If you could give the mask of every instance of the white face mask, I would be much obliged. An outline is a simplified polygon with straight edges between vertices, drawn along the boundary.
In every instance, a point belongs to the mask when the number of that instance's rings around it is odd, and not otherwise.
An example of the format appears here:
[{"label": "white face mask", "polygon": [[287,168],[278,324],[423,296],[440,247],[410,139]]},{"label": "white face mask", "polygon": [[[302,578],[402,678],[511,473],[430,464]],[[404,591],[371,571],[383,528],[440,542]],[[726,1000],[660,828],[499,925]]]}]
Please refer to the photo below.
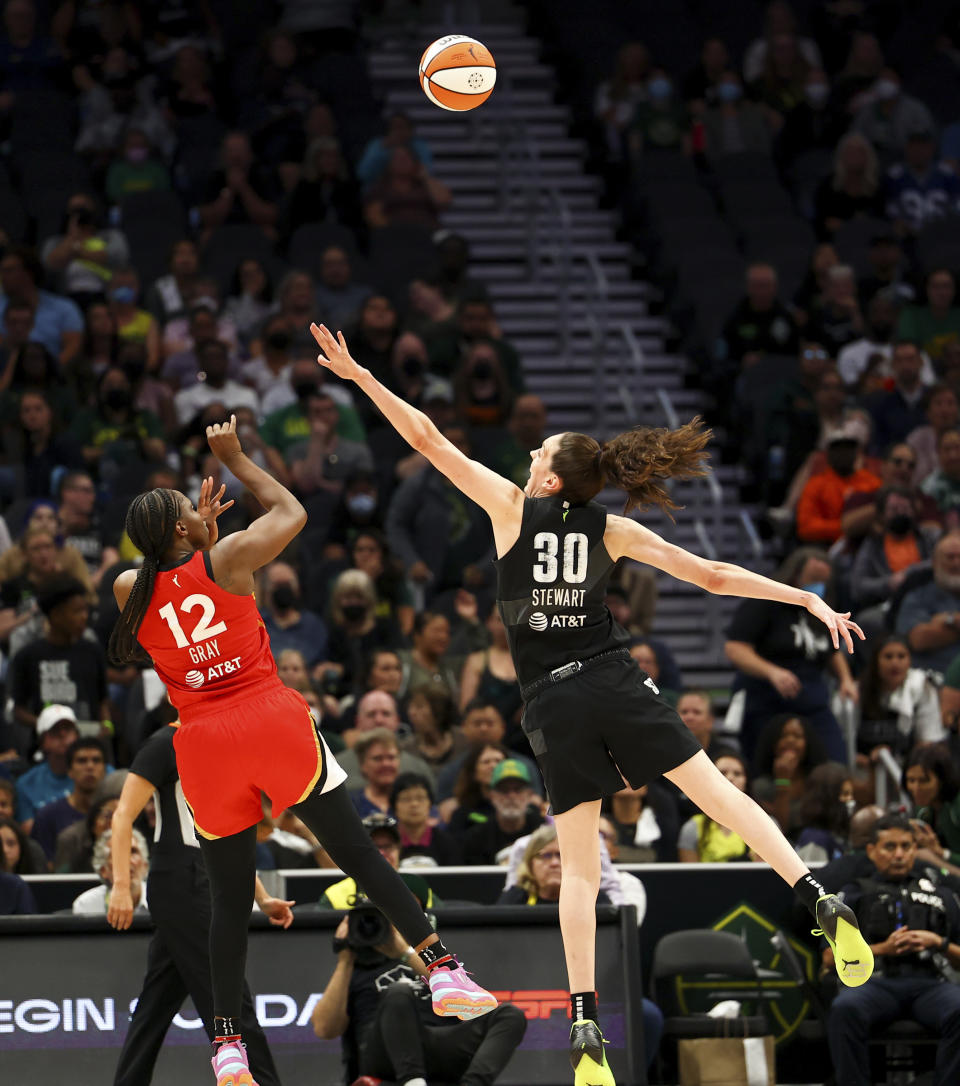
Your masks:
[{"label": "white face mask", "polygon": [[900,92],[900,86],[896,81],[888,79],[879,79],[873,88],[877,98],[881,101],[888,101],[896,98]]},{"label": "white face mask", "polygon": [[828,85],[824,83],[811,83],[805,87],[805,95],[807,100],[810,105],[816,108],[822,106],[828,101],[830,94],[830,89]]},{"label": "white face mask", "polygon": [[847,810],[848,815],[853,815],[857,808],[857,803],[855,799],[849,799],[843,802]]}]

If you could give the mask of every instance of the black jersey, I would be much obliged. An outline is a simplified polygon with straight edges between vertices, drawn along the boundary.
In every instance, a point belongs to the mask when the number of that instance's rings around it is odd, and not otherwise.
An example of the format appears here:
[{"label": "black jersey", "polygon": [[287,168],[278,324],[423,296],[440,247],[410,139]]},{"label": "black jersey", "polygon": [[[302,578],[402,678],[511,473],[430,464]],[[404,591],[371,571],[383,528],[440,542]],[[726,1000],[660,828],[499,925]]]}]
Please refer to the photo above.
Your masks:
[{"label": "black jersey", "polygon": [[151,861],[151,869],[178,867],[200,860],[199,844],[196,837],[192,815],[185,800],[177,769],[173,740],[176,729],[172,726],[165,726],[147,740],[131,762],[130,771],[144,778],[156,787],[156,823]]},{"label": "black jersey", "polygon": [[543,497],[524,500],[520,536],[509,552],[496,561],[498,580],[498,605],[506,630],[520,686],[524,686],[572,660],[587,658],[624,645],[629,634],[614,621],[604,601],[614,564],[603,541],[607,516],[605,508],[596,502],[573,506],[558,497]]}]

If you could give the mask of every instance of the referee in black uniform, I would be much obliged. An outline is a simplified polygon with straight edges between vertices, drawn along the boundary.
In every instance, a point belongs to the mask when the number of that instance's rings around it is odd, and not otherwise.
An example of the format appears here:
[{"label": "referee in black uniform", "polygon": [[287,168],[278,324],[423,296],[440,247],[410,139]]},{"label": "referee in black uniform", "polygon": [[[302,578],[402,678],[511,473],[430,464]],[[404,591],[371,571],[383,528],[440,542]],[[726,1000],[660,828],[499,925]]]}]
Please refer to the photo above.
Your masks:
[{"label": "referee in black uniform", "polygon": [[607,583],[619,558],[639,560],[714,593],[775,600],[803,607],[827,626],[836,649],[841,637],[852,653],[852,633],[864,636],[848,614],[837,614],[817,596],[726,563],[708,561],[669,543],[633,519],[611,516],[594,499],[610,483],[628,492],[627,509],[649,505],[675,509],[668,487],[670,479],[703,476],[709,435],[696,420],[674,430],[638,427],[602,445],[586,434],[566,433],[550,436],[531,455],[530,477],[523,491],[453,446],[424,414],[392,393],[351,357],[344,337],[314,324],[310,328],[323,352],[317,361],[343,379],[355,381],[404,439],[490,516],[497,553],[498,599],[524,701],[523,727],[543,774],[554,813],[563,866],[559,913],[571,993],[570,1054],[577,1086],[614,1086],[598,1023],[595,987],[595,905],[600,882],[599,818],[602,799],[620,789],[624,780],[636,789],[663,773],[714,820],[737,833],[797,891],[838,953],[839,978],[850,986],[865,983],[873,969],[872,953],[861,937],[852,911],[817,883],[776,826],[749,797],[726,780],[626,650],[626,634],[603,604]]},{"label": "referee in black uniform", "polygon": [[[156,790],[156,821],[155,840],[147,887],[148,905],[156,930],[148,950],[147,970],[115,1072],[114,1086],[149,1086],[157,1057],[169,1026],[189,994],[212,1043],[214,1036],[214,1012],[208,940],[211,914],[209,885],[191,814],[184,797],[177,770],[173,742],[175,726],[164,726],[143,745],[132,763],[111,823],[114,882],[109,901],[108,921],[119,930],[129,928],[134,910],[129,891],[129,849],[132,824]],[[251,1067],[259,1086],[281,1086],[265,1035],[258,1023],[248,984],[244,986],[241,1019]],[[258,878],[254,895],[261,910],[276,924],[287,928],[292,921],[291,903],[269,897]]]}]

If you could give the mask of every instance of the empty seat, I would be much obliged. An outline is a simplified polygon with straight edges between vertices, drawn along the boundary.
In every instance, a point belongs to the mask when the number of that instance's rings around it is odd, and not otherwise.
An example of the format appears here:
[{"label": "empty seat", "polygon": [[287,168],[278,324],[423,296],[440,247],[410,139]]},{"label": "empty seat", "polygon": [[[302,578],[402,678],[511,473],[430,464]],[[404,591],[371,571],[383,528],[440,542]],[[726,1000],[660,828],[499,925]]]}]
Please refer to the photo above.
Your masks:
[{"label": "empty seat", "polygon": [[412,278],[428,274],[434,266],[436,257],[430,227],[397,224],[371,230],[369,252],[369,277],[372,283],[397,303],[405,303],[408,285]]},{"label": "empty seat", "polygon": [[26,212],[18,195],[14,190],[3,185],[0,189],[0,226],[10,239],[18,242],[24,240],[27,230],[28,221]]},{"label": "empty seat", "polygon": [[70,98],[52,91],[32,91],[28,94],[18,94],[15,99],[11,116],[10,141],[15,157],[21,152],[27,150],[45,149],[71,151],[76,137],[76,107]]},{"label": "empty seat", "polygon": [[310,272],[314,276],[318,275],[324,250],[333,245],[343,248],[351,258],[355,277],[359,260],[356,237],[350,228],[339,224],[315,223],[306,223],[297,228],[292,235],[287,251],[287,258],[290,265]]},{"label": "empty seat", "polygon": [[257,226],[244,224],[225,225],[214,231],[203,249],[202,260],[204,269],[218,281],[223,297],[228,293],[235,270],[240,261],[247,258],[254,258],[260,261],[276,281],[282,274],[284,266],[275,253],[273,243]]},{"label": "empty seat", "polygon": [[841,225],[834,235],[833,242],[842,260],[852,265],[859,276],[869,271],[868,252],[871,240],[875,236],[890,233],[890,224],[885,220],[868,217],[857,217]]}]

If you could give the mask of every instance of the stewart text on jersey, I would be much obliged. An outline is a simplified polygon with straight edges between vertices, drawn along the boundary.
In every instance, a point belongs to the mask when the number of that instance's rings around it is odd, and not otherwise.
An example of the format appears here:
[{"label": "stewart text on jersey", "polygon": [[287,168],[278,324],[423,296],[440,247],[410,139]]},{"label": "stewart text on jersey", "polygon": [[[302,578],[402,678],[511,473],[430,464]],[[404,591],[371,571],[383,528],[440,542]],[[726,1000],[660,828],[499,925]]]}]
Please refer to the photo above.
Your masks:
[{"label": "stewart text on jersey", "polygon": [[182,564],[159,569],[153,593],[137,636],[153,663],[183,724],[203,712],[224,708],[224,702],[238,695],[248,697],[280,684],[266,631],[252,595],[237,595],[219,587],[212,578],[209,553],[198,551]]},{"label": "stewart text on jersey", "polygon": [[629,635],[614,621],[603,600],[614,564],[603,542],[607,511],[597,502],[571,506],[559,497],[525,498],[520,535],[515,544],[496,564],[498,577],[498,605],[507,633],[521,687],[574,659],[583,660],[627,643]]}]

